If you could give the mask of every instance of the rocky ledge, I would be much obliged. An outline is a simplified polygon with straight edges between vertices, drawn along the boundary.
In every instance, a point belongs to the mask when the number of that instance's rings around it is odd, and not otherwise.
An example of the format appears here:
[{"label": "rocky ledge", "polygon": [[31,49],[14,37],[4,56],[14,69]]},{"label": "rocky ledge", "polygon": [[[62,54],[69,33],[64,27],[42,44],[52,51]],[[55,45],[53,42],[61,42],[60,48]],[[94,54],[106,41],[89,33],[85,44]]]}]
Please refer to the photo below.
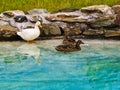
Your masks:
[{"label": "rocky ledge", "polygon": [[59,10],[51,13],[44,9],[35,9],[24,12],[19,10],[9,11],[2,12],[0,15],[0,40],[20,40],[20,38],[16,33],[19,29],[23,28],[34,27],[35,22],[38,20],[38,16],[40,16],[42,18],[43,22],[43,28],[39,31],[41,31],[41,34],[39,38],[37,39],[48,38],[58,36],[63,36],[65,31],[69,32],[69,35],[71,35],[75,37],[88,38],[93,38],[98,39],[96,38],[101,38],[108,39],[106,38],[115,39],[120,39],[120,5],[116,5],[111,7],[107,5],[96,5],[92,6],[84,7],[80,9],[76,9],[72,8],[73,9],[68,8]]}]

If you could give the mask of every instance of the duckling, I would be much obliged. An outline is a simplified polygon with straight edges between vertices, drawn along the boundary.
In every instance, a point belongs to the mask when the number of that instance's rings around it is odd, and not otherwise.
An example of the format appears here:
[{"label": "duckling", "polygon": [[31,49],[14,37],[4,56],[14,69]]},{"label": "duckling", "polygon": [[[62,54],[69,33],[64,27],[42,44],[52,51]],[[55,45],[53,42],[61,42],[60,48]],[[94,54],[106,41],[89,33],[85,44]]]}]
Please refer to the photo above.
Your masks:
[{"label": "duckling", "polygon": [[75,39],[74,39],[69,36],[64,36],[63,44],[66,45],[74,46],[76,42]]},{"label": "duckling", "polygon": [[55,47],[57,48],[54,48],[58,51],[65,52],[70,52],[77,51],[81,50],[80,44],[85,44],[80,40],[78,40],[75,45],[76,46],[64,45],[59,45]]},{"label": "duckling", "polygon": [[68,35],[68,32],[65,32],[63,43],[64,45],[75,46],[76,42],[75,39],[74,39]]},{"label": "duckling", "polygon": [[39,37],[40,33],[39,27],[40,28],[42,28],[42,24],[41,21],[38,20],[35,24],[34,28],[21,29],[21,30],[17,32],[17,35],[21,36],[20,37],[28,42],[30,42]]}]

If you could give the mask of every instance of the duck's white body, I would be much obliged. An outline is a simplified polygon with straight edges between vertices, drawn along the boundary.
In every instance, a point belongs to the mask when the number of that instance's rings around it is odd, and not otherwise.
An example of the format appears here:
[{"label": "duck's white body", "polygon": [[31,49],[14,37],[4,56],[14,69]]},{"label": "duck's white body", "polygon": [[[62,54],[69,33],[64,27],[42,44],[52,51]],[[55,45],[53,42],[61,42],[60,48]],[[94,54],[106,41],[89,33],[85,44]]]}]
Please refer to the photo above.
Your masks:
[{"label": "duck's white body", "polygon": [[34,28],[21,29],[18,33],[17,31],[17,35],[18,35],[22,38],[27,41],[31,41],[37,38],[37,36],[38,38],[40,34],[39,25],[42,24],[38,21],[37,21]]}]

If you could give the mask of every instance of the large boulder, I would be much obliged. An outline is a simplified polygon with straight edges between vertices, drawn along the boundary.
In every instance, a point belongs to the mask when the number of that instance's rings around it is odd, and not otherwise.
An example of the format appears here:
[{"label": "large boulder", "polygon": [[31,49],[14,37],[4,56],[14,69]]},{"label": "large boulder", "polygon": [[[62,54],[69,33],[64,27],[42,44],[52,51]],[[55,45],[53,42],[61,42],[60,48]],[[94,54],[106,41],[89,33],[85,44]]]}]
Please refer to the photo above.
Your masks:
[{"label": "large boulder", "polygon": [[24,15],[19,15],[14,17],[14,21],[19,23],[26,22],[28,21],[27,17]]},{"label": "large boulder", "polygon": [[117,14],[115,19],[114,22],[116,26],[120,26],[120,14]]},{"label": "large boulder", "polygon": [[17,31],[17,29],[11,26],[7,25],[8,26],[0,26],[0,40],[4,40],[8,39],[9,40],[10,39],[14,40],[18,39],[18,37],[16,33]]},{"label": "large boulder", "polygon": [[24,15],[26,14],[22,11],[18,10],[8,10],[10,11],[6,11],[0,14],[1,17],[5,19],[9,19],[15,16],[20,15]]},{"label": "large boulder", "polygon": [[81,8],[81,11],[87,13],[96,13],[109,14],[113,14],[114,12],[111,7],[110,7],[107,5],[92,5],[94,6],[89,6]]},{"label": "large boulder", "polygon": [[65,33],[66,31],[70,34],[68,35],[79,35],[83,33],[83,31],[87,30],[88,28],[87,24],[83,23],[67,23],[67,26],[64,28],[63,29]]},{"label": "large boulder", "polygon": [[81,10],[76,10],[78,11],[70,12],[59,12],[51,14],[45,18],[50,21],[58,21],[71,22],[87,22],[87,21],[89,18],[89,16],[88,16],[80,11]]},{"label": "large boulder", "polygon": [[27,13],[32,15],[37,14],[41,14],[50,13],[45,9],[36,9],[38,8],[27,11]]},{"label": "large boulder", "polygon": [[115,5],[113,6],[112,7],[113,11],[114,9],[115,14],[120,14],[120,5]]},{"label": "large boulder", "polygon": [[115,23],[114,22],[116,16],[112,8],[106,5],[92,5],[94,6],[90,6],[81,8],[81,11],[90,15],[91,16],[92,16],[91,20],[89,20],[90,26],[93,27],[98,27],[96,28],[101,27],[105,27],[113,25],[113,27]]},{"label": "large boulder", "polygon": [[[22,27],[26,27],[27,27],[25,23],[29,22],[28,21],[28,20],[24,12],[19,10],[9,10],[11,11],[6,11],[0,14],[0,25],[2,26],[6,25],[4,26],[9,25],[15,27],[19,29]],[[22,25],[22,23],[24,23],[23,26]]]},{"label": "large boulder", "polygon": [[57,25],[53,24],[43,24],[43,28],[41,28],[41,36],[52,36],[61,35],[61,31],[59,27]]},{"label": "large boulder", "polygon": [[120,26],[120,5],[114,5],[112,8],[114,11],[116,15],[115,21],[114,21],[116,25]]},{"label": "large boulder", "polygon": [[120,29],[109,29],[111,30],[106,30],[105,33],[105,37],[120,37]]}]

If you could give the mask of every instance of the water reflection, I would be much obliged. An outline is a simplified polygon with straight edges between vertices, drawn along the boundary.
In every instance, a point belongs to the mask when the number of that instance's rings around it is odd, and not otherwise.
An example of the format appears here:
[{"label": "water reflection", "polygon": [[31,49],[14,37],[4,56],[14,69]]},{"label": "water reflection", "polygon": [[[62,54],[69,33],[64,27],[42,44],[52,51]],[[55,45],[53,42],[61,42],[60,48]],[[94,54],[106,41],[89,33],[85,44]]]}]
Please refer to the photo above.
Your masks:
[{"label": "water reflection", "polygon": [[17,43],[12,42],[14,43],[9,44],[11,43],[3,43],[3,45],[0,44],[1,48],[0,46],[0,63],[3,64],[2,62],[7,63],[20,63],[24,61],[24,60],[28,60],[27,61],[32,59],[33,60],[38,63],[41,63],[40,54],[40,48],[38,48],[37,44],[33,44],[21,43],[17,42]]},{"label": "water reflection", "polygon": [[36,44],[26,44],[28,43],[24,44],[18,47],[17,49],[17,53],[21,54],[21,55],[34,58],[38,63],[41,63],[40,56],[40,48],[38,48]]}]

